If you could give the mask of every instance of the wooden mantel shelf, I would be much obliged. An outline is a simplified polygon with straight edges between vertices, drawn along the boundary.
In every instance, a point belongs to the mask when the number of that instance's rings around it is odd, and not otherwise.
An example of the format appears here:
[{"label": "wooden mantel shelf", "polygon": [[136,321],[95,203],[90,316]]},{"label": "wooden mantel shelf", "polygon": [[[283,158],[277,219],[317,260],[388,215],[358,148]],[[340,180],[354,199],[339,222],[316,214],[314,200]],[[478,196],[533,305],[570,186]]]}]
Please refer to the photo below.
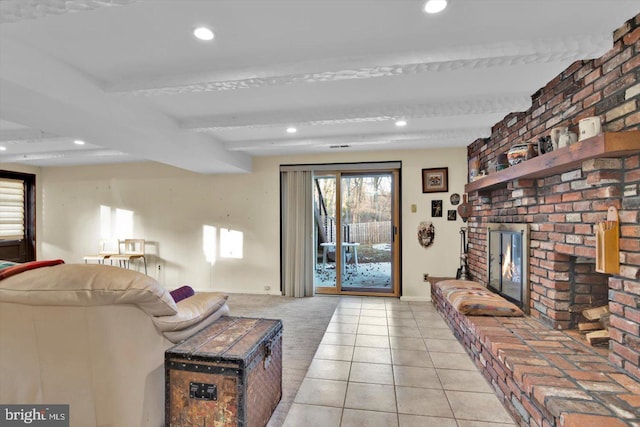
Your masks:
[{"label": "wooden mantel shelf", "polygon": [[483,191],[506,186],[508,182],[519,179],[543,178],[568,171],[580,166],[584,161],[596,158],[607,157],[620,157],[640,153],[640,130],[605,133],[575,143],[563,148],[538,156],[471,182],[465,185],[465,192]]}]

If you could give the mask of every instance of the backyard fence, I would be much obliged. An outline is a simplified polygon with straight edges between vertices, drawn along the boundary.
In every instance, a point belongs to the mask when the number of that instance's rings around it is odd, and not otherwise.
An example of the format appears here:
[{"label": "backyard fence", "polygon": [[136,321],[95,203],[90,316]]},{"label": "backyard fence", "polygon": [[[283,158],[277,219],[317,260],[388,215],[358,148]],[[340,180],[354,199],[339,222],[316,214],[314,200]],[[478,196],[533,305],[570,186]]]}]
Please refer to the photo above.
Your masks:
[{"label": "backyard fence", "polygon": [[370,244],[391,243],[392,232],[391,221],[384,221],[382,222],[373,222],[349,224],[348,228],[349,238],[350,242],[365,244]]},{"label": "backyard fence", "polygon": [[[364,245],[371,244],[391,243],[392,239],[392,229],[390,220],[378,222],[354,223],[353,224],[343,225],[342,237],[344,241],[355,243],[359,243]],[[335,242],[336,231],[335,228],[335,218],[321,215],[320,220],[323,225],[326,242]]]}]

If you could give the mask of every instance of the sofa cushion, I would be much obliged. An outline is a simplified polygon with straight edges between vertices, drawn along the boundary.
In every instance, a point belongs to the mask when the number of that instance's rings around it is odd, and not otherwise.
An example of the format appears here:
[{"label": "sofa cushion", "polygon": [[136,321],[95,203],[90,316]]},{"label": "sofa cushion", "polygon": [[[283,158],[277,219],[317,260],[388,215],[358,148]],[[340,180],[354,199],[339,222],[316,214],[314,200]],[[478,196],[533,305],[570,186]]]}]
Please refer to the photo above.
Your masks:
[{"label": "sofa cushion", "polygon": [[456,289],[468,289],[472,288],[475,289],[479,288],[481,289],[485,288],[480,283],[473,281],[469,280],[451,279],[443,280],[438,282],[435,286],[441,290]]},{"label": "sofa cushion", "polygon": [[135,304],[148,314],[156,316],[170,316],[177,313],[177,307],[168,290],[159,285],[155,279],[136,271],[104,265],[88,264],[61,264],[55,266],[35,269],[23,272],[0,281],[0,301],[13,303],[34,305],[81,306],[88,306],[118,304]]},{"label": "sofa cushion", "polygon": [[508,301],[504,298],[486,289],[464,289],[456,291],[450,293],[447,297],[453,308],[462,314],[479,316],[483,315],[488,316],[523,316],[524,314],[522,310],[514,304]]},{"label": "sofa cushion", "polygon": [[441,294],[444,298],[448,298],[452,293],[457,292],[461,290],[482,290],[487,289],[479,283],[474,281],[464,280],[459,280],[446,280],[438,282],[435,286],[439,289]]},{"label": "sofa cushion", "polygon": [[177,303],[177,313],[170,316],[160,316],[151,318],[155,325],[161,332],[182,330],[202,321],[213,313],[219,310],[226,302],[228,296],[224,294],[215,292],[200,292]]}]

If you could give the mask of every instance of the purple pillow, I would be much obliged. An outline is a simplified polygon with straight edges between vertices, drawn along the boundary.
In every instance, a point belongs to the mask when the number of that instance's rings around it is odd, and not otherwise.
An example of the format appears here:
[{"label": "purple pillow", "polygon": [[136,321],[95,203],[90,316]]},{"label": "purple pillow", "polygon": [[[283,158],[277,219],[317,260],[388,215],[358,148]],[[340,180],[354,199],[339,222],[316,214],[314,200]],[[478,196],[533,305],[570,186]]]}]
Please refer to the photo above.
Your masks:
[{"label": "purple pillow", "polygon": [[178,288],[172,291],[170,291],[170,293],[176,303],[191,296],[195,294],[194,290],[190,286],[186,285],[183,286]]}]

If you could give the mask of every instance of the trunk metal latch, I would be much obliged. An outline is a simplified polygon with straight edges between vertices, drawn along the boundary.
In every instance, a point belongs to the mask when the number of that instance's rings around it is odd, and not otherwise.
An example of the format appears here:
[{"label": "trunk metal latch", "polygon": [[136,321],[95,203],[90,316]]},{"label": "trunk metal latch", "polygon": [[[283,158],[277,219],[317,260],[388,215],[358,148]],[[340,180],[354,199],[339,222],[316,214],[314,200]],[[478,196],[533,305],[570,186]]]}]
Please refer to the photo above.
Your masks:
[{"label": "trunk metal latch", "polygon": [[190,382],[189,394],[190,398],[194,399],[203,400],[210,400],[217,401],[217,385],[213,384]]}]

